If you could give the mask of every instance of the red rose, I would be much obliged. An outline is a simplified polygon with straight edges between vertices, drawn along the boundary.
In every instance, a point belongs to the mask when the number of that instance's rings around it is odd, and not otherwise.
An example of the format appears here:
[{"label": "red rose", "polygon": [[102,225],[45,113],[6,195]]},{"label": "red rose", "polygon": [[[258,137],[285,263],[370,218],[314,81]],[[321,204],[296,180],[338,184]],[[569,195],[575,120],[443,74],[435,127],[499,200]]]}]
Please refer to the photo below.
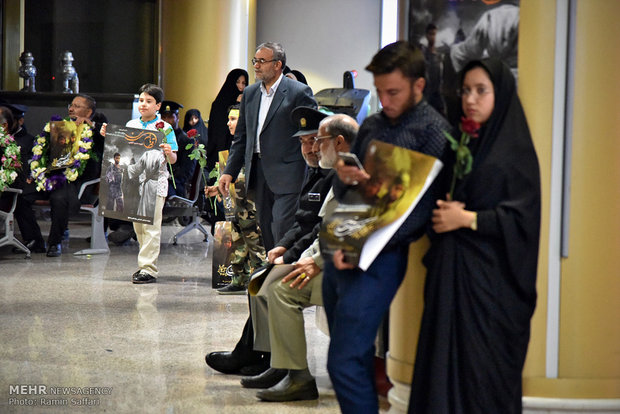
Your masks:
[{"label": "red rose", "polygon": [[165,128],[163,127],[165,126],[163,121],[161,121],[155,124],[156,128],[161,129]]},{"label": "red rose", "polygon": [[197,134],[197,130],[196,129],[192,129],[187,132],[187,136],[190,138],[194,138]]},{"label": "red rose", "polygon": [[478,136],[478,131],[480,128],[480,124],[473,120],[462,116],[461,121],[461,131],[469,135],[473,138],[477,138]]}]

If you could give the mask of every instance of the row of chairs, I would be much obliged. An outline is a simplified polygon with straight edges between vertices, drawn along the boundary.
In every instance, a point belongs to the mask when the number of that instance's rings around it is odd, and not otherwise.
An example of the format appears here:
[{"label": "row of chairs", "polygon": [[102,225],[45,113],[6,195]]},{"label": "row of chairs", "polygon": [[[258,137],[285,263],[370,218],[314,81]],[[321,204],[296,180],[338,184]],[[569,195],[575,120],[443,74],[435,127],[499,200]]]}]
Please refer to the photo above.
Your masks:
[{"label": "row of chairs", "polygon": [[[202,169],[197,166],[192,177],[187,198],[175,195],[167,198],[163,212],[163,217],[170,218],[182,218],[189,223],[172,237],[174,246],[182,236],[193,230],[199,230],[204,236],[204,240],[208,241],[209,231],[201,224],[201,217],[203,213],[200,198],[203,189],[202,178]],[[90,204],[81,204],[80,210],[89,214],[91,223],[90,247],[77,251],[73,255],[83,255],[104,254],[110,251],[105,235],[104,226],[104,217],[99,214],[99,205],[98,200]],[[4,227],[3,235],[0,239],[0,246],[11,245],[23,251],[28,259],[31,253],[29,249],[14,236],[14,214],[17,202],[17,196],[23,191],[19,189],[8,188],[4,191],[13,195],[9,207],[4,210],[0,210],[0,219]],[[89,186],[96,186],[100,181],[100,177],[83,183],[79,189],[78,198],[80,199]],[[49,205],[49,201],[41,201],[38,205]]]},{"label": "row of chairs", "polygon": [[163,213],[163,217],[168,218],[189,218],[189,223],[181,230],[173,236],[173,245],[176,245],[179,238],[193,230],[199,230],[204,236],[207,242],[209,233],[201,223],[201,217],[204,213],[202,203],[200,203],[201,193],[203,195],[202,170],[201,166],[197,166],[194,171],[190,184],[187,198],[175,195],[168,197],[164,206]]}]

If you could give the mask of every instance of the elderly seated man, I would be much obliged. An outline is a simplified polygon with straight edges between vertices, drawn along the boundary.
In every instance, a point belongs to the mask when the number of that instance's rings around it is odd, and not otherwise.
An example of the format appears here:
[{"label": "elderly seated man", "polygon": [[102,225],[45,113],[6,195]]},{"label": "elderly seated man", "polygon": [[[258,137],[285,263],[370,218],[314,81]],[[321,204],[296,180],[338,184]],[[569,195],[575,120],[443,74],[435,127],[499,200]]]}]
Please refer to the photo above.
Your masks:
[{"label": "elderly seated man", "polygon": [[[291,114],[291,119],[299,128],[298,132],[294,134],[292,139],[299,139],[301,152],[308,166],[305,180],[299,199],[299,205],[295,215],[295,223],[268,253],[269,262],[293,263],[313,241],[311,237],[315,225],[321,221],[317,214],[331,186],[331,177],[334,171],[320,168],[317,154],[314,150],[315,141],[320,121],[328,115],[309,107],[302,107],[294,108]],[[255,375],[269,369],[270,357],[269,352],[260,352],[254,349],[254,328],[250,317],[243,328],[241,337],[232,351],[220,351],[208,353],[205,358],[207,364],[213,369],[226,374]],[[265,378],[266,382],[260,382],[251,387],[267,388],[282,380],[283,376]],[[268,329],[266,325],[262,330],[268,338]]]},{"label": "elderly seated man", "polygon": [[[306,344],[304,326],[303,309],[313,305],[322,305],[321,283],[322,279],[322,261],[318,242],[319,222],[313,231],[314,243],[302,253],[299,259],[294,265],[294,270],[281,279],[266,286],[267,292],[266,298],[262,296],[251,297],[252,316],[256,334],[254,348],[264,351],[271,351],[271,368],[262,375],[242,379],[242,384],[247,387],[256,384],[264,383],[263,379],[267,377],[283,377],[278,383],[257,393],[257,397],[266,401],[280,401],[309,400],[319,398],[316,382],[309,370],[306,355]],[[347,115],[339,114],[327,117],[321,121],[314,149],[319,151],[319,167],[333,169],[338,159],[338,152],[348,152],[359,128],[355,120]],[[330,197],[331,192],[326,199],[319,213],[321,217],[337,202]],[[260,329],[268,324],[269,335],[267,339]]]}]

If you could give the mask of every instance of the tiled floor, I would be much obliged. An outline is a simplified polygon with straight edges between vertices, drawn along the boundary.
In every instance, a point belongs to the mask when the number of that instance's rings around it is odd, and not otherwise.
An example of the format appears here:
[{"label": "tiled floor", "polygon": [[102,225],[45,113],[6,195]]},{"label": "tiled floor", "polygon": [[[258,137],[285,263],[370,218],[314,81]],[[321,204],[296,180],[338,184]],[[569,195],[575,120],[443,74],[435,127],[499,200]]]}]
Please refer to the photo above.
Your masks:
[{"label": "tiled floor", "polygon": [[[0,413],[82,413],[270,413],[338,413],[338,405],[325,368],[328,337],[316,329],[314,309],[307,309],[306,320],[310,369],[318,379],[320,400],[310,402],[280,403],[259,402],[254,391],[239,386],[240,377],[220,374],[205,366],[204,355],[209,351],[233,349],[248,313],[246,296],[219,296],[211,288],[211,243],[203,242],[200,233],[194,231],[180,239],[177,246],[171,245],[172,235],[181,228],[177,225],[166,225],[163,232],[159,282],[149,285],[132,285],[129,278],[136,269],[137,243],[126,246],[111,246],[110,254],[87,257],[71,255],[76,251],[87,247],[88,225],[72,221],[70,242],[60,258],[48,258],[43,254],[33,254],[31,260],[12,253],[10,247],[0,247]],[[43,386],[47,394],[18,394],[34,385],[39,392]],[[63,390],[56,387],[76,387],[65,391],[82,393],[66,395],[52,394]],[[382,400],[382,413],[389,407]]]}]

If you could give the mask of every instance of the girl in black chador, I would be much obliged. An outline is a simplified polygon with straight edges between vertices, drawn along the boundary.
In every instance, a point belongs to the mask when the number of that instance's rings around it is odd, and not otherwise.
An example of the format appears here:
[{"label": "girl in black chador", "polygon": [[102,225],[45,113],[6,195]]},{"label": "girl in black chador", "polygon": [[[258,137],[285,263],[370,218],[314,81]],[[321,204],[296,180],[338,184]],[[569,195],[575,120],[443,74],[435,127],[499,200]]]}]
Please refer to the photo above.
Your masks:
[{"label": "girl in black chador", "polygon": [[218,152],[230,149],[233,138],[229,131],[227,124],[229,107],[240,102],[243,91],[247,85],[249,77],[247,71],[240,69],[234,69],[228,73],[224,83],[212,104],[209,117],[208,128],[209,142],[207,148],[207,170],[211,171],[217,160]]},{"label": "girl in black chador", "polygon": [[[455,183],[453,201],[439,200],[433,214],[431,246],[423,261],[428,269],[424,297],[424,309],[414,372],[409,413],[492,413],[522,413],[522,372],[530,335],[530,321],[536,305],[536,283],[540,222],[540,188],[539,165],[525,116],[516,91],[515,80],[508,67],[499,60],[488,59],[469,63],[462,72],[461,102],[464,115],[482,125],[478,138],[471,138],[470,147],[473,158],[473,170]],[[449,161],[445,168],[446,182],[451,182],[452,167]]]},{"label": "girl in black chador", "polygon": [[198,142],[203,144],[207,149],[208,141],[208,134],[207,127],[198,109],[190,109],[185,113],[183,127],[183,131],[187,133],[190,129],[196,129],[198,136]]}]

